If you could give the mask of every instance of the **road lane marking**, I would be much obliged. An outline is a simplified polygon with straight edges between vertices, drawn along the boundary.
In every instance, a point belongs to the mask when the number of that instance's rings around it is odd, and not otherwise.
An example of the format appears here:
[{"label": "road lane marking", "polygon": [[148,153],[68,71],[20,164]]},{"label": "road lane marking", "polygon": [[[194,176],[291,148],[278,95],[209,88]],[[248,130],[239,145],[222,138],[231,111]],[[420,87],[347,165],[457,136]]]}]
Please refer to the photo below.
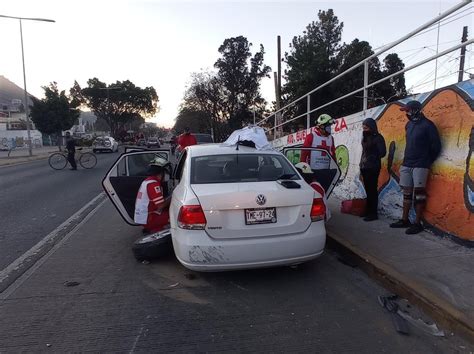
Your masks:
[{"label": "road lane marking", "polygon": [[[0,300],[4,300],[24,281],[38,268],[81,226],[108,200],[105,195],[105,191],[95,197],[74,214],[46,236],[35,245],[1,271],[0,272]],[[66,232],[68,228],[76,222],[78,223],[70,230]],[[95,205],[93,209],[85,214],[85,211]],[[60,237],[63,232],[67,233]],[[46,251],[44,250],[49,247],[51,248]],[[14,279],[8,279],[14,277]]]}]

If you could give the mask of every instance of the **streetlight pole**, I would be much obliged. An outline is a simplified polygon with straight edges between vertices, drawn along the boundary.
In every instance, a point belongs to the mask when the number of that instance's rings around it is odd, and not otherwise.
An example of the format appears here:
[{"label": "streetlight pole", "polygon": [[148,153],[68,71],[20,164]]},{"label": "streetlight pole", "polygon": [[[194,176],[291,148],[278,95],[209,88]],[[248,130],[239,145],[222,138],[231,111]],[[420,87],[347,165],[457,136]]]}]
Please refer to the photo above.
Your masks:
[{"label": "streetlight pole", "polygon": [[54,20],[38,18],[30,18],[18,17],[12,16],[0,15],[1,18],[17,19],[19,20],[20,30],[21,43],[22,57],[23,79],[24,83],[24,108],[26,116],[27,128],[27,136],[28,140],[29,156],[32,156],[32,145],[30,127],[29,113],[28,98],[26,82],[26,72],[25,68],[24,49],[23,43],[22,24],[22,20],[40,21],[45,22],[55,22]]}]

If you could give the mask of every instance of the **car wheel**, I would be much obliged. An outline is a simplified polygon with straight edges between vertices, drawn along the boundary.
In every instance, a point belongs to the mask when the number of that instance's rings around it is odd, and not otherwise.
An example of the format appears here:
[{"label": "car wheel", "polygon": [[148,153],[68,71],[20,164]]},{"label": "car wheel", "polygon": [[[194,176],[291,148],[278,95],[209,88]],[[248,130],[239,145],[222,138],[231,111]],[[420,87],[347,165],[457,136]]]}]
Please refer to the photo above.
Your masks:
[{"label": "car wheel", "polygon": [[167,255],[171,253],[173,248],[172,244],[171,233],[169,229],[156,233],[151,234],[141,237],[135,241],[132,247],[133,254],[137,261],[150,261]]}]

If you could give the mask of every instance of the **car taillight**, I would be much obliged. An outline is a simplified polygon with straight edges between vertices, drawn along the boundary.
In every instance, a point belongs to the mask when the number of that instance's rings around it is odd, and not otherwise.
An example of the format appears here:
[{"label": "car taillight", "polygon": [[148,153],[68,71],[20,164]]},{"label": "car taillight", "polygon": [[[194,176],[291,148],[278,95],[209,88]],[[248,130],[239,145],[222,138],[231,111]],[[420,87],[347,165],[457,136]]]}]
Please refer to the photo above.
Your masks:
[{"label": "car taillight", "polygon": [[183,229],[198,230],[203,230],[205,227],[207,222],[203,211],[201,205],[186,205],[181,207],[179,212],[178,219],[178,226]]},{"label": "car taillight", "polygon": [[311,220],[312,222],[324,220],[325,215],[326,211],[326,207],[324,202],[322,198],[315,198],[314,200],[313,198],[313,203],[311,209],[311,214],[310,212]]}]

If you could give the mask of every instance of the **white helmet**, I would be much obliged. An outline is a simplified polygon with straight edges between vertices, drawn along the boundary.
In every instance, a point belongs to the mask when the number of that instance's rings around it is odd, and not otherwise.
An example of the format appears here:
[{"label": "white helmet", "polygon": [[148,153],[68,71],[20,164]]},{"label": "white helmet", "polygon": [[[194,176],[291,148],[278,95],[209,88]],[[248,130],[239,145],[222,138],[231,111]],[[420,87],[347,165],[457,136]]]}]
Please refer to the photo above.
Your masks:
[{"label": "white helmet", "polygon": [[161,157],[156,157],[151,161],[150,161],[149,165],[151,166],[155,166],[164,167],[168,165],[169,163],[170,162]]},{"label": "white helmet", "polygon": [[311,174],[313,173],[312,169],[311,169],[309,164],[305,162],[300,162],[295,165],[295,166],[301,173],[306,174]]}]

